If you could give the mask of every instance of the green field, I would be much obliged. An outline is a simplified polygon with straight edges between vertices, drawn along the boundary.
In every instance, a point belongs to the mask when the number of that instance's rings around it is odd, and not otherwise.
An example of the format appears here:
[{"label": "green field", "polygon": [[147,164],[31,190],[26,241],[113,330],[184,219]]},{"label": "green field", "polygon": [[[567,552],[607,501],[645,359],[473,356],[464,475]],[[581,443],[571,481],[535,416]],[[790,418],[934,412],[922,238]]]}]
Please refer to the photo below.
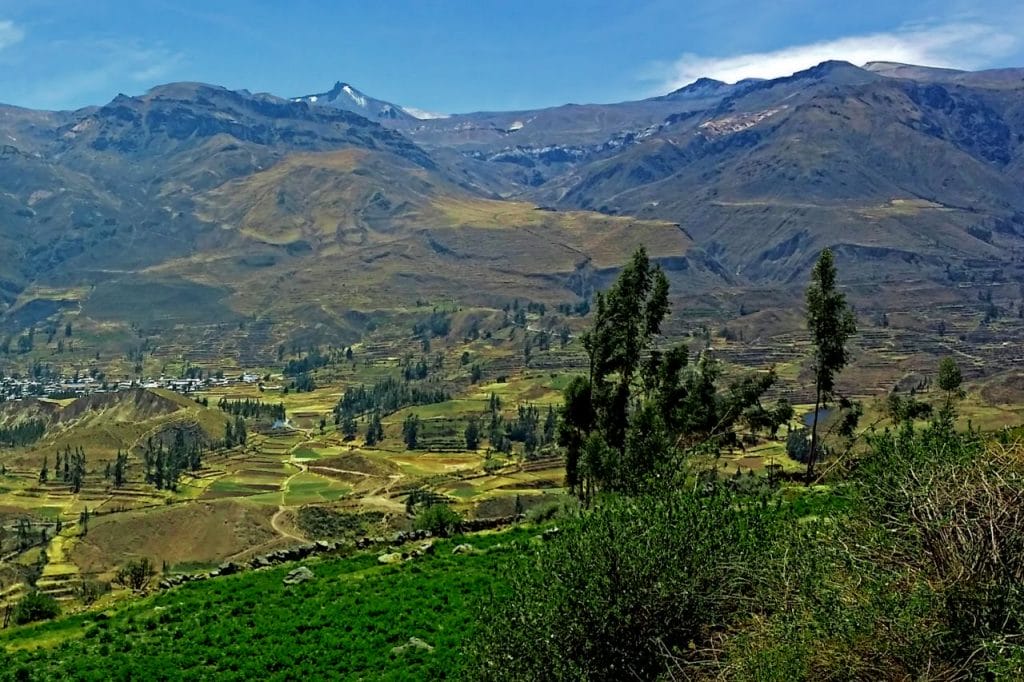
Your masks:
[{"label": "green field", "polygon": [[[461,646],[473,628],[478,603],[502,591],[504,566],[509,556],[536,535],[539,529],[519,528],[511,531],[436,542],[434,554],[397,566],[381,566],[373,554],[304,562],[316,576],[314,580],[289,588],[281,582],[293,565],[185,586],[148,598],[125,603],[108,612],[83,615],[0,633],[0,644],[9,652],[7,661],[0,652],[0,680],[18,680],[28,671],[31,679],[55,678],[89,680],[128,679],[194,680],[215,677],[242,679],[345,679],[416,680],[453,678],[461,666]],[[391,652],[416,636],[434,648],[430,651]],[[464,541],[481,551],[456,557],[451,549]]]}]

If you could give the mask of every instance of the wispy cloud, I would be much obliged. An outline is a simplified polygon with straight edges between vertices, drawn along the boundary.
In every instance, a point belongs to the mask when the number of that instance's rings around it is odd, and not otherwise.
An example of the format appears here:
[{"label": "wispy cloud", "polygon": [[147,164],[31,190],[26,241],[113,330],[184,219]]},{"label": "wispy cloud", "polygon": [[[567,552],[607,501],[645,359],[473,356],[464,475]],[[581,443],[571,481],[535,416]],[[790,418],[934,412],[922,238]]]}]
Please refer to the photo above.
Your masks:
[{"label": "wispy cloud", "polygon": [[889,61],[950,68],[976,69],[988,66],[1001,57],[1013,54],[1021,40],[1009,30],[984,23],[949,23],[938,25],[912,26],[894,31],[847,37],[764,52],[718,57],[710,57],[689,53],[669,64],[656,65],[652,70],[661,92],[677,89],[701,77],[708,77],[732,83],[745,78],[775,78],[789,75],[828,60],[843,60],[859,65],[872,61]]},{"label": "wispy cloud", "polygon": [[106,102],[127,82],[138,83],[141,90],[172,77],[185,61],[184,54],[159,45],[145,44],[140,41],[113,39],[94,39],[71,41],[54,41],[47,48],[69,56],[68,63],[76,65],[44,79],[42,83],[25,92],[20,99],[37,108],[65,108]]},{"label": "wispy cloud", "polygon": [[18,26],[13,21],[7,20],[0,20],[0,51],[18,43],[24,38],[25,34],[24,30]]}]

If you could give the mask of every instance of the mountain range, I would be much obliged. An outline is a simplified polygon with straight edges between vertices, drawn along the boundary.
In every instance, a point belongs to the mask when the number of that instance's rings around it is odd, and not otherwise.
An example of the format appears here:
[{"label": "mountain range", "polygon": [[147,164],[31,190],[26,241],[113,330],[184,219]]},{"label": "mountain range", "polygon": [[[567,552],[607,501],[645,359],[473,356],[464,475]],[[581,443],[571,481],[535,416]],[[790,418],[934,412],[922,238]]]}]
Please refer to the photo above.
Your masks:
[{"label": "mountain range", "polygon": [[8,335],[71,312],[98,325],[153,325],[191,332],[248,321],[268,327],[267,345],[295,336],[357,338],[373,311],[404,310],[421,300],[458,299],[461,304],[497,307],[515,298],[555,303],[576,302],[606,281],[640,243],[670,272],[680,307],[729,308],[734,297],[792,302],[820,248],[831,246],[853,294],[880,307],[892,299],[877,292],[906,290],[909,282],[932,297],[955,298],[965,279],[1015,280],[1024,250],[1024,69],[969,72],[887,63],[827,62],[785,78],[724,83],[707,78],[665,95],[632,102],[564,106],[530,111],[469,113],[439,117],[372,98],[344,82],[316,95],[280,97],[195,83],[174,83],[74,112],[45,112],[0,105],[0,249],[0,326]]}]

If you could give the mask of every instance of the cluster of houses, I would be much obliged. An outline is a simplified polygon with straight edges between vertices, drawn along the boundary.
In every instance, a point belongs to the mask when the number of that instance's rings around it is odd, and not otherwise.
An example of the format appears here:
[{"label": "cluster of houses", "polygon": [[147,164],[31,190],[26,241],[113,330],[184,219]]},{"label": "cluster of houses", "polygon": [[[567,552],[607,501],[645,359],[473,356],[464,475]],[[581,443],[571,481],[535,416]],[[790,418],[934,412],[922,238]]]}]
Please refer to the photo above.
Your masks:
[{"label": "cluster of houses", "polygon": [[263,379],[258,374],[244,373],[239,376],[230,377],[182,378],[168,378],[164,376],[139,380],[101,381],[89,376],[83,376],[41,380],[0,376],[0,402],[31,397],[66,398],[78,397],[98,393],[106,393],[139,388],[162,388],[185,394],[238,383],[257,384]]}]

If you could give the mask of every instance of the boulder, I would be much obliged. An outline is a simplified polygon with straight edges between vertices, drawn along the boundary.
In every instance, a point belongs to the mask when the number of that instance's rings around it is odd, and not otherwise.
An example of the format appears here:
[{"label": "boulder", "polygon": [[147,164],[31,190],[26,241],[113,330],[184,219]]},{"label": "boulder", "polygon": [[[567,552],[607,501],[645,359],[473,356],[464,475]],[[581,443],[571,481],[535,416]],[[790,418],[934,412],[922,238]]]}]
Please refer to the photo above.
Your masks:
[{"label": "boulder", "polygon": [[410,637],[407,643],[400,646],[393,647],[390,652],[395,655],[401,655],[412,650],[418,650],[426,652],[432,652],[434,647],[418,637]]},{"label": "boulder", "polygon": [[314,573],[308,568],[304,566],[301,566],[289,572],[283,580],[283,583],[289,585],[299,584],[315,578]]},{"label": "boulder", "polygon": [[453,548],[452,554],[456,555],[461,554],[466,554],[473,553],[475,550],[471,545],[467,544],[460,544]]},{"label": "boulder", "polygon": [[218,568],[220,575],[226,576],[234,574],[238,572],[241,567],[236,564],[232,562],[223,562]]},{"label": "boulder", "polygon": [[378,562],[382,564],[395,564],[403,562],[405,558],[400,552],[392,552],[378,556]]}]

